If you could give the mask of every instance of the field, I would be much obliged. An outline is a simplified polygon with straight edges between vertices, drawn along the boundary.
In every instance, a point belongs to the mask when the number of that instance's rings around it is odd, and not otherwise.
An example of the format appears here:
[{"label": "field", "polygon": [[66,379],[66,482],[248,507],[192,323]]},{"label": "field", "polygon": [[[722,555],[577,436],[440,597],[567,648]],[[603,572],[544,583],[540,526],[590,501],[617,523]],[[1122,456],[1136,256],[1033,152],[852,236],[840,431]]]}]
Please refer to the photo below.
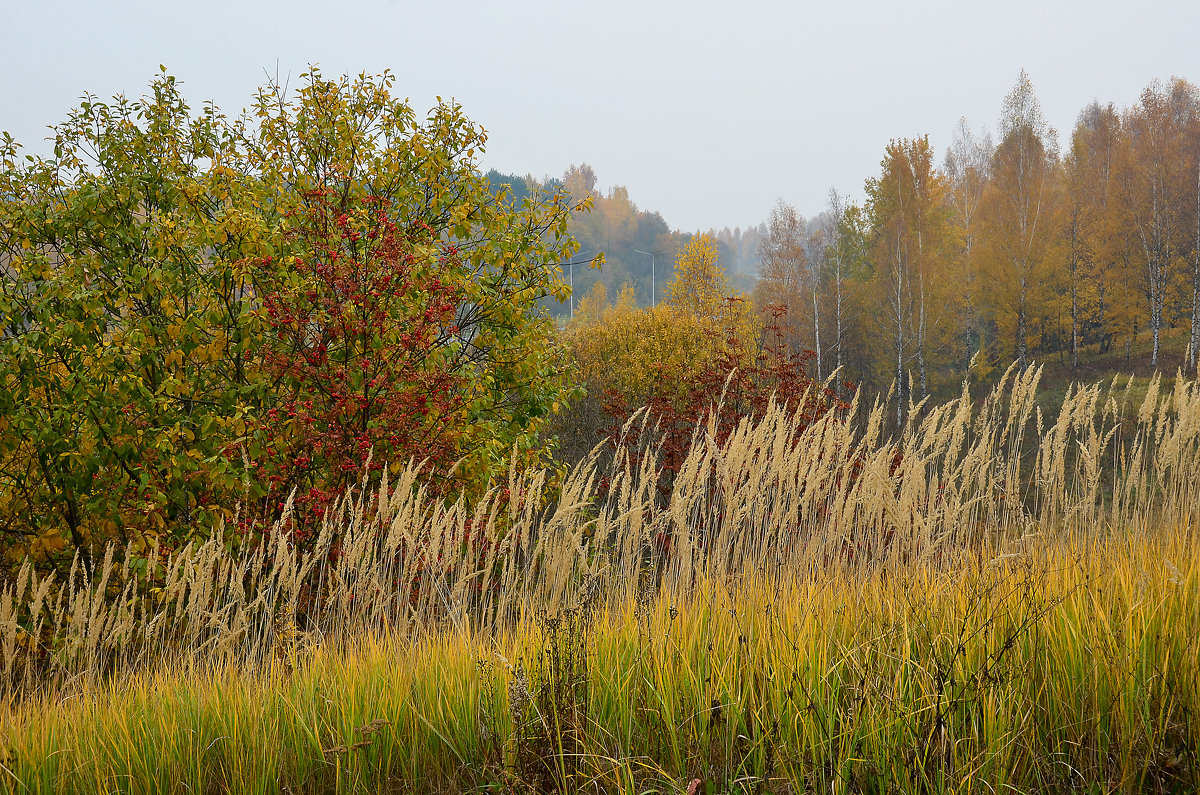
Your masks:
[{"label": "field", "polygon": [[133,566],[114,550],[96,572],[58,583],[26,569],[0,597],[0,652],[5,700],[0,710],[0,779],[10,792],[1047,792],[1193,792],[1200,788],[1200,566],[1196,555],[1200,508],[1200,386],[1180,378],[1168,392],[1154,379],[1135,397],[1125,382],[1068,391],[1054,414],[1039,409],[1038,373],[1011,374],[982,402],[968,396],[916,413],[898,439],[885,434],[886,406],[855,404],[850,418],[830,414],[798,433],[794,419],[776,410],[718,445],[700,428],[687,461],[669,488],[662,488],[652,446],[600,470],[593,457],[560,479],[546,471],[512,471],[507,486],[471,508],[428,500],[415,470],[400,471],[376,494],[352,495],[328,521],[315,551],[300,554],[281,541],[238,558],[212,542]]}]

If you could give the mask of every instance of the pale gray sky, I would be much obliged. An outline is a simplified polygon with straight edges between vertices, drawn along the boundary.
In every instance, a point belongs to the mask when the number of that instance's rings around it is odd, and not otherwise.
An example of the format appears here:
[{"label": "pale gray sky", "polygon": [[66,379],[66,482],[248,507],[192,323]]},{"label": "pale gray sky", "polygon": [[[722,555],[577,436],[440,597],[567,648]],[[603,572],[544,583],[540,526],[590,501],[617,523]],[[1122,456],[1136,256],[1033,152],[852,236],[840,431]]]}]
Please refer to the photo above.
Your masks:
[{"label": "pale gray sky", "polygon": [[373,0],[195,3],[62,0],[4,0],[0,7],[0,124],[33,151],[44,151],[45,125],[62,119],[81,93],[139,95],[162,63],[179,78],[194,106],[209,98],[230,114],[244,107],[267,70],[296,77],[311,61],[327,74],[393,69],[398,90],[423,111],[440,96],[456,98],[490,136],[484,165],[508,172],[559,175],[570,163],[589,162],[603,187],[623,183],[641,208],[661,211],[670,226],[686,230],[754,224],[764,219],[777,198],[785,198],[806,215],[820,211],[830,186],[857,198],[864,179],[876,172],[888,139],[928,133],[941,153],[963,115],[973,126],[994,129],[1003,97],[1025,67],[1033,81],[1047,116],[1065,141],[1079,110],[1094,98],[1128,106],[1149,81],[1178,75],[1200,82],[1200,0],[1087,1],[1017,0],[986,4],[957,0],[847,0],[820,3],[746,2],[420,2]]}]

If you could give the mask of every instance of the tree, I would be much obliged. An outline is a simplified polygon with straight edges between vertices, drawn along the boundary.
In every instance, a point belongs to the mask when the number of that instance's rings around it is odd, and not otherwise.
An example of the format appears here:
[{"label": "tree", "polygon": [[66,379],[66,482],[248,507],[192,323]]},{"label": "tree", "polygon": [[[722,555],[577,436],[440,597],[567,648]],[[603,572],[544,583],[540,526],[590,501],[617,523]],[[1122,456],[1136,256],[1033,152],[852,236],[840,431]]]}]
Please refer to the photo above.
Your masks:
[{"label": "tree", "polygon": [[981,205],[986,243],[981,253],[982,265],[995,289],[995,298],[1002,322],[1012,336],[1014,357],[1022,371],[1029,365],[1032,312],[1040,305],[1041,293],[1051,275],[1059,225],[1054,220],[1057,160],[1052,131],[1046,123],[1028,75],[1022,70],[1016,85],[1005,100],[1000,125],[1001,140],[992,159],[990,180]]},{"label": "tree", "polygon": [[1081,113],[1073,135],[1070,167],[1078,173],[1067,175],[1076,181],[1071,189],[1083,191],[1081,213],[1085,222],[1082,243],[1084,253],[1092,256],[1079,264],[1085,269],[1084,283],[1094,297],[1097,321],[1084,327],[1095,325],[1094,339],[1103,351],[1107,351],[1118,333],[1125,333],[1127,360],[1137,327],[1144,296],[1140,287],[1140,271],[1135,254],[1135,236],[1121,207],[1119,176],[1127,142],[1121,117],[1112,104],[1092,103]]},{"label": "tree", "polygon": [[[262,511],[241,516],[243,530],[256,518],[275,519],[286,496],[295,492],[295,507],[302,516],[321,517],[339,496],[365,476],[375,479],[388,461],[426,460],[430,492],[458,494],[467,486],[455,465],[474,445],[461,418],[471,409],[469,375],[458,363],[456,309],[463,299],[461,282],[448,276],[461,268],[454,245],[442,245],[427,227],[401,229],[389,216],[390,204],[382,199],[336,200],[326,191],[314,191],[292,220],[290,244],[297,252],[286,275],[265,262],[257,280],[269,331],[263,343],[263,370],[273,383],[271,407],[248,430],[247,451]],[[293,533],[294,540],[307,541],[315,523],[300,521]]]},{"label": "tree", "polygon": [[627,287],[614,304],[605,306],[597,312],[577,313],[576,322],[568,325],[563,335],[573,365],[591,397],[610,404],[618,402],[632,410],[642,407],[655,396],[670,401],[681,395],[687,384],[695,380],[706,367],[713,363],[723,350],[724,336],[711,318],[674,311],[667,306],[639,309],[634,306],[633,291]]},{"label": "tree", "polygon": [[1112,221],[1113,170],[1120,140],[1120,119],[1111,105],[1105,107],[1093,102],[1080,113],[1064,163],[1064,185],[1066,193],[1065,234],[1067,248],[1066,267],[1068,282],[1072,331],[1071,347],[1073,367],[1078,367],[1080,345],[1098,341],[1105,350],[1120,322],[1115,310],[1128,303],[1121,297],[1124,265],[1120,241],[1121,231]]},{"label": "tree", "polygon": [[[553,342],[550,321],[537,307],[546,296],[564,300],[569,293],[557,264],[579,250],[568,232],[569,217],[592,206],[588,197],[575,200],[563,189],[541,190],[519,208],[496,200],[475,164],[487,140],[484,131],[469,121],[457,104],[440,104],[420,123],[407,103],[391,96],[392,77],[325,80],[314,69],[293,102],[275,84],[262,89],[255,104],[256,130],[239,129],[247,170],[294,207],[307,203],[307,189],[324,190],[343,214],[365,200],[386,203],[389,217],[408,238],[436,241],[415,254],[437,264],[436,281],[455,290],[453,318],[434,345],[450,350],[449,370],[465,377],[462,411],[443,419],[462,431],[457,453],[462,460],[455,471],[458,487],[485,485],[491,477],[507,471],[511,455],[536,455],[543,444],[538,432],[555,406],[574,393]],[[276,228],[275,241],[284,255],[299,241],[283,223]],[[286,220],[288,207],[276,200],[271,217]],[[312,253],[301,245],[300,256]]]},{"label": "tree", "polygon": [[104,103],[89,95],[55,131],[54,157],[18,161],[16,144],[6,137],[0,181],[0,233],[4,334],[0,344],[0,417],[0,487],[4,552],[14,561],[29,553],[45,565],[111,540],[142,549],[167,530],[177,541],[209,531],[236,506],[241,461],[225,459],[223,445],[240,434],[244,411],[267,398],[254,364],[264,329],[250,298],[253,290],[244,255],[266,251],[260,220],[239,211],[248,190],[237,173],[220,166],[235,144],[223,118],[211,107],[193,116],[172,78],[164,75],[152,84],[152,97]]},{"label": "tree", "polygon": [[676,258],[673,281],[667,286],[667,304],[677,312],[708,318],[720,318],[724,312],[725,300],[730,294],[727,278],[718,263],[719,257],[715,240],[706,234],[693,237],[679,252]]},{"label": "tree", "polygon": [[963,332],[963,368],[964,372],[975,353],[982,351],[984,344],[981,309],[986,302],[977,292],[977,255],[980,239],[979,209],[989,177],[993,146],[990,136],[986,134],[977,136],[962,118],[953,142],[946,155],[943,170],[949,184],[948,199],[951,209],[951,221],[955,234],[955,248],[953,262],[963,286],[965,305]]},{"label": "tree", "polygon": [[821,307],[824,276],[827,266],[827,251],[829,242],[824,229],[819,222],[814,222],[810,231],[804,239],[803,246],[806,253],[808,293],[812,308],[813,344],[814,361],[817,380],[821,380],[824,374],[821,335]]},{"label": "tree", "polygon": [[102,103],[89,96],[56,131],[55,156],[22,163],[10,138],[0,151],[0,234],[4,330],[0,353],[5,388],[0,396],[0,531],[11,556],[33,551],[45,561],[113,539],[142,548],[158,537],[174,543],[209,534],[242,503],[264,518],[276,517],[286,488],[297,485],[329,494],[357,479],[373,444],[399,462],[434,451],[439,462],[462,461],[454,475],[437,480],[446,496],[483,487],[514,455],[536,455],[544,448],[538,432],[555,405],[574,394],[536,301],[545,296],[566,297],[556,264],[576,249],[566,229],[574,204],[563,192],[541,192],[518,208],[497,198],[475,165],[486,139],[455,104],[439,104],[423,122],[391,93],[392,77],[327,80],[312,69],[293,100],[274,84],[260,91],[250,115],[231,123],[211,107],[193,115],[172,77],[162,75],[143,100]]},{"label": "tree", "polygon": [[846,249],[843,229],[846,223],[846,203],[836,189],[831,188],[829,192],[829,202],[827,211],[824,215],[822,229],[826,243],[826,257],[831,265],[833,277],[835,336],[834,345],[836,353],[835,369],[840,370],[843,366],[844,322],[844,285],[850,273],[848,253]]},{"label": "tree", "polygon": [[1165,324],[1169,293],[1176,278],[1180,253],[1187,251],[1192,211],[1192,170],[1188,163],[1188,136],[1200,111],[1196,87],[1178,78],[1167,87],[1156,82],[1143,91],[1139,103],[1126,114],[1124,127],[1127,139],[1120,175],[1123,206],[1129,224],[1136,234],[1144,267],[1150,326],[1153,340],[1152,367],[1158,364],[1161,332]]},{"label": "tree", "polygon": [[807,224],[793,206],[780,199],[773,208],[767,223],[767,233],[759,246],[760,262],[759,281],[755,288],[756,303],[761,313],[774,304],[784,306],[790,320],[794,323],[800,318],[809,293],[814,294],[813,309],[814,349],[820,350],[819,314],[809,261]]},{"label": "tree", "polygon": [[1192,163],[1197,176],[1195,186],[1195,217],[1194,236],[1192,240],[1192,285],[1191,318],[1187,362],[1194,374],[1200,374],[1200,118],[1193,120],[1194,128],[1191,135],[1192,145]]},{"label": "tree", "polygon": [[[660,474],[659,489],[666,496],[688,454],[697,428],[708,422],[721,443],[747,418],[762,415],[772,403],[796,415],[793,441],[812,423],[831,410],[844,411],[848,406],[834,389],[823,388],[807,376],[806,366],[813,355],[811,351],[792,352],[783,337],[786,309],[780,305],[773,308],[771,325],[761,346],[753,315],[741,309],[746,299],[729,294],[721,318],[663,306],[637,311],[615,309],[605,313],[602,323],[583,334],[574,333],[572,346],[588,376],[588,385],[611,385],[605,391],[604,410],[611,417],[608,438],[614,448],[623,449],[636,461],[649,450],[660,457],[654,463]],[[648,430],[655,444],[645,447],[637,434],[627,434],[630,419],[644,407],[648,410]],[[839,391],[850,394],[854,385],[843,382]],[[746,338],[747,327],[754,335]]]},{"label": "tree", "polygon": [[586,293],[597,282],[602,283],[608,292],[615,295],[626,282],[633,284],[641,306],[650,306],[662,298],[662,285],[667,282],[664,264],[679,248],[680,234],[671,232],[660,214],[639,210],[624,186],[613,186],[605,194],[596,191],[596,174],[585,164],[571,169],[564,175],[564,182],[575,197],[589,197],[594,209],[590,213],[573,215],[569,228],[570,235],[579,241],[581,248],[580,259],[594,266],[602,261],[603,268],[594,267],[585,272],[576,267],[575,279],[578,293]]},{"label": "tree", "polygon": [[1086,264],[1091,258],[1088,242],[1090,236],[1088,232],[1090,216],[1087,204],[1083,168],[1080,162],[1080,137],[1077,133],[1073,138],[1071,151],[1064,164],[1068,206],[1066,215],[1067,223],[1065,233],[1068,246],[1067,255],[1067,270],[1070,301],[1071,335],[1071,366],[1078,369],[1083,307],[1083,289]]},{"label": "tree", "polygon": [[909,362],[916,361],[922,398],[929,394],[928,376],[931,333],[941,326],[946,316],[945,308],[952,305],[944,268],[949,227],[946,180],[933,168],[933,152],[927,137],[892,142],[887,148],[880,177],[868,180],[866,188],[871,231],[870,256],[874,271],[876,314],[881,329],[889,338],[892,372],[897,388],[897,424],[901,422],[908,396],[907,369]]},{"label": "tree", "polygon": [[[602,281],[597,281],[588,295],[584,296],[579,302],[575,317],[568,325],[575,326],[590,326],[598,322],[609,307],[607,289]],[[626,297],[624,288],[621,294],[621,298]]]},{"label": "tree", "polygon": [[521,176],[503,174],[495,169],[490,169],[485,176],[492,192],[499,198],[503,198],[517,207],[521,207],[528,198],[535,198],[539,183],[530,175]]}]

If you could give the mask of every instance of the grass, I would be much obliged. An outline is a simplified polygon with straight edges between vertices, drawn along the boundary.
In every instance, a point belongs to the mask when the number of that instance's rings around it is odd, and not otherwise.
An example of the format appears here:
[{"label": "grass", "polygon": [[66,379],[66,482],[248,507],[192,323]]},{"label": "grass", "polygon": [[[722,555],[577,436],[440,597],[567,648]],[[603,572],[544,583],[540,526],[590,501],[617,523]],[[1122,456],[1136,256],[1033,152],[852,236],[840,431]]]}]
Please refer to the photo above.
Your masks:
[{"label": "grass", "polygon": [[[1196,682],[1200,680],[1200,575],[1191,532],[1177,531],[1132,545],[1066,539],[1046,547],[1029,539],[999,559],[977,560],[952,571],[915,566],[901,576],[838,569],[818,578],[705,581],[684,594],[663,594],[599,612],[589,628],[567,637],[586,651],[588,669],[581,735],[568,776],[543,775],[542,783],[572,791],[680,791],[699,778],[715,792],[733,787],[765,791],[968,791],[981,786],[1039,792],[1099,785],[1103,791],[1187,791],[1196,786]],[[539,771],[518,768],[519,740],[553,760],[560,731],[529,731],[540,722],[531,702],[513,707],[510,691],[519,665],[534,694],[547,682],[545,623],[526,622],[496,635],[451,632],[419,641],[388,635],[360,639],[347,648],[316,648],[293,668],[281,660],[256,671],[159,671],[81,690],[69,699],[27,701],[3,715],[12,791],[80,792],[470,791],[490,785],[520,791]]]},{"label": "grass", "polygon": [[427,501],[411,468],[375,494],[348,501],[311,554],[275,542],[242,559],[212,544],[188,549],[141,572],[114,552],[99,569],[50,583],[27,569],[0,593],[0,765],[0,789],[13,792],[1047,792],[1191,792],[1200,790],[1200,562],[1196,553],[1200,480],[1200,387],[1180,379],[1168,393],[1153,384],[1135,405],[1126,390],[1092,387],[1068,393],[1057,416],[1037,416],[1037,374],[1013,375],[987,400],[962,399],[918,414],[895,440],[883,434],[884,406],[856,406],[859,422],[828,418],[805,430],[777,411],[718,445],[701,432],[667,499],[659,494],[652,458],[618,460],[604,473],[585,461],[546,499],[548,472],[511,472],[513,499],[447,507]]}]

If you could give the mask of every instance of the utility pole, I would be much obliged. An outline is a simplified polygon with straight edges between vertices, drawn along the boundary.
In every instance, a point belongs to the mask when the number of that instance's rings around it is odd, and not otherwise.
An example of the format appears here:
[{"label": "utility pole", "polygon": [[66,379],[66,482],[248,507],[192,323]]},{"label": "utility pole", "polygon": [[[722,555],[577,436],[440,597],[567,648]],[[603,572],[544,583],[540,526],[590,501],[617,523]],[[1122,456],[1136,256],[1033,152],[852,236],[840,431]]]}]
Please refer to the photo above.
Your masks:
[{"label": "utility pole", "polygon": [[635,253],[646,255],[651,257],[651,277],[652,299],[652,307],[656,306],[655,285],[655,256],[653,253],[640,250],[635,250]]}]

